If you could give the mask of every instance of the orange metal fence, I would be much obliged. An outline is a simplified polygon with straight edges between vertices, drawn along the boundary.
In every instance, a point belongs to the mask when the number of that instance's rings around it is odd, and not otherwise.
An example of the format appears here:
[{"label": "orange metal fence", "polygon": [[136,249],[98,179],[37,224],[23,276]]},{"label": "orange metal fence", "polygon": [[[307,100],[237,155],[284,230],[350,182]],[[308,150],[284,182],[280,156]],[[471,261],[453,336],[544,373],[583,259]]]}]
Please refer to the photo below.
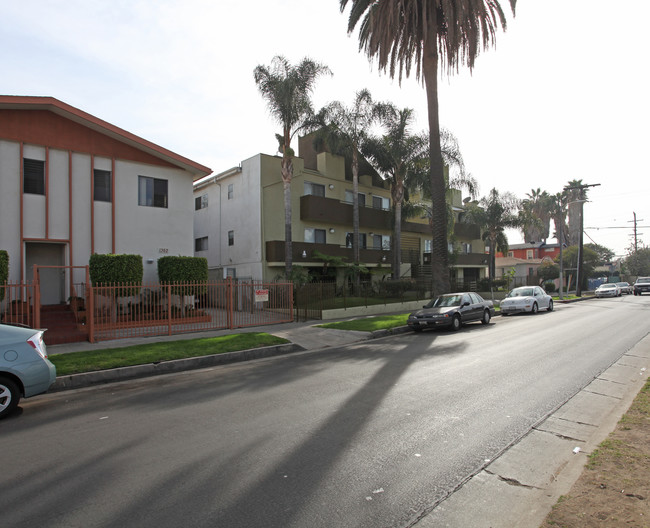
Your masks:
[{"label": "orange metal fence", "polygon": [[238,282],[228,280],[162,285],[157,283],[147,284],[117,284],[86,287],[87,322],[90,341],[173,334],[263,325],[289,322],[293,320],[293,288],[291,283]]},{"label": "orange metal fence", "polygon": [[30,326],[35,326],[34,313],[34,309],[35,289],[33,283],[10,283],[8,282],[0,285],[0,323],[19,324]]}]

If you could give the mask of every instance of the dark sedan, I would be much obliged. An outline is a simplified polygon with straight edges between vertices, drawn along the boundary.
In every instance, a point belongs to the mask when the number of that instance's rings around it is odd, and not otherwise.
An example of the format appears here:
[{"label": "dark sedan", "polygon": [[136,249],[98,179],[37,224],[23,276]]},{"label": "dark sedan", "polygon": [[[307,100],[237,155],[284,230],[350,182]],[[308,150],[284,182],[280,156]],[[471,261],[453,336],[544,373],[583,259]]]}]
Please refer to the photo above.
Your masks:
[{"label": "dark sedan", "polygon": [[441,327],[448,327],[455,331],[459,330],[463,324],[474,321],[479,321],[487,325],[494,314],[494,307],[492,301],[486,301],[479,295],[473,292],[461,292],[450,294],[442,295],[424,305],[422,309],[410,314],[407,321],[408,326],[417,332],[421,331],[426,328]]}]

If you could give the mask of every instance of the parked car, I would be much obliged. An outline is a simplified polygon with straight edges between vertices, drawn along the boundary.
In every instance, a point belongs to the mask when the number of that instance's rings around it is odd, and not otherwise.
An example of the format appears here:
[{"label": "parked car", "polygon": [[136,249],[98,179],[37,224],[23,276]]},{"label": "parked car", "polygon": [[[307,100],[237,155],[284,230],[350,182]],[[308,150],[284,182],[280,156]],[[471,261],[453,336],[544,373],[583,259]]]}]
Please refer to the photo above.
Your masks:
[{"label": "parked car", "polygon": [[501,314],[507,315],[524,312],[537,313],[540,309],[544,309],[548,311],[553,311],[553,299],[540,286],[525,286],[512,289],[500,304]]},{"label": "parked car", "polygon": [[595,291],[595,295],[597,298],[608,297],[616,297],[621,296],[621,291],[617,284],[618,283],[604,283],[597,287]]},{"label": "parked car", "polygon": [[639,277],[634,284],[634,295],[641,295],[645,292],[650,292],[650,277]]},{"label": "parked car", "polygon": [[48,359],[46,346],[43,340],[44,331],[23,327],[0,324],[0,419],[13,412],[22,397],[30,397],[47,391],[56,378],[56,368]]},{"label": "parked car", "polygon": [[622,294],[632,294],[633,292],[633,287],[627,282],[620,282],[616,283],[620,290]]},{"label": "parked car", "polygon": [[492,301],[485,300],[479,295],[473,292],[461,292],[442,295],[432,300],[421,309],[410,314],[406,323],[415,331],[419,332],[426,328],[441,327],[448,327],[455,331],[459,330],[463,324],[474,321],[479,321],[483,324],[488,324],[495,311]]}]

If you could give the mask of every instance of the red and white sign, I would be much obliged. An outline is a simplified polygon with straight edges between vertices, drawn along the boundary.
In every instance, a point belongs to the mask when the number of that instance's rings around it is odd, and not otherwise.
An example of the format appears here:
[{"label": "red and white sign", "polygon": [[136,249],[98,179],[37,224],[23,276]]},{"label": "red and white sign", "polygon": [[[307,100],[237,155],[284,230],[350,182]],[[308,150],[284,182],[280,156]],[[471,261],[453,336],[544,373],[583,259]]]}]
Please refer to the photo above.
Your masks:
[{"label": "red and white sign", "polygon": [[269,299],[269,290],[267,289],[256,289],[255,292],[255,302],[267,302]]}]

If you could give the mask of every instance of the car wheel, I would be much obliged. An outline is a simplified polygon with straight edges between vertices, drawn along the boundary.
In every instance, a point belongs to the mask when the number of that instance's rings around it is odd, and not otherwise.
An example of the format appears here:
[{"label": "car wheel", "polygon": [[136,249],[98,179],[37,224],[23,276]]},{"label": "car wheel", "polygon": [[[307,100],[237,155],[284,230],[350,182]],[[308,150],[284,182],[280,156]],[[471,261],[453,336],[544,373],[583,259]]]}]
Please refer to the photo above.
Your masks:
[{"label": "car wheel", "polygon": [[18,387],[15,382],[8,378],[0,377],[0,419],[11,413],[17,406],[20,399],[20,392]]},{"label": "car wheel", "polygon": [[460,316],[457,314],[453,317],[452,321],[451,328],[454,331],[458,331],[461,327],[461,320]]},{"label": "car wheel", "polygon": [[532,307],[531,312],[533,314],[537,314],[538,312],[538,306],[536,302],[535,302]]},{"label": "car wheel", "polygon": [[490,322],[491,316],[489,310],[484,310],[484,311],[482,319],[482,324],[486,325]]},{"label": "car wheel", "polygon": [[550,300],[549,303],[547,311],[550,312],[552,312],[554,307],[553,304],[553,300]]}]

